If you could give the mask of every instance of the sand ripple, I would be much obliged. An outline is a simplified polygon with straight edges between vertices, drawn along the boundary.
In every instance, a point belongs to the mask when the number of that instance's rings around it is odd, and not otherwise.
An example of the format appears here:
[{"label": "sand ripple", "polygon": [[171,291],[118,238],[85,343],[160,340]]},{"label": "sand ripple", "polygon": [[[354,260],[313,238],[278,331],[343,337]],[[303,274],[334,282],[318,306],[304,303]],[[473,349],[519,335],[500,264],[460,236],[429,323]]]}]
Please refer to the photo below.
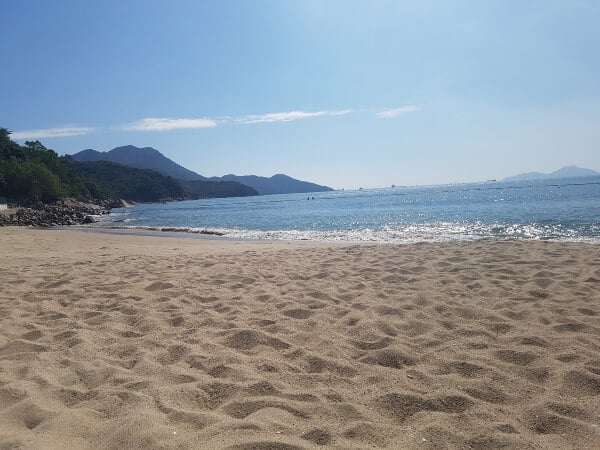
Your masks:
[{"label": "sand ripple", "polygon": [[42,231],[7,228],[0,230],[0,273],[3,286],[0,305],[0,448],[228,448],[232,449],[393,448],[594,448],[600,440],[600,248],[595,245],[529,242],[426,244],[399,246],[351,246],[251,243],[87,234],[70,231]]}]

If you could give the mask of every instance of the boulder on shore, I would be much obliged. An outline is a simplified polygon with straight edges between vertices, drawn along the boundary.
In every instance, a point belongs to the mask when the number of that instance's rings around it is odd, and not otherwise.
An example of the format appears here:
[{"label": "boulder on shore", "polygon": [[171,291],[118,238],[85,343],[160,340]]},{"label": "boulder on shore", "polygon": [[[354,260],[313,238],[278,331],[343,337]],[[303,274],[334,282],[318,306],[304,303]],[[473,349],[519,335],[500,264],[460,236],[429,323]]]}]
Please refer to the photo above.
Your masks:
[{"label": "boulder on shore", "polygon": [[0,215],[0,226],[39,226],[43,227],[86,224],[91,224],[96,222],[92,216],[107,212],[106,206],[86,203],[82,203],[70,200],[67,200],[62,202],[53,204],[38,204],[4,210]]}]

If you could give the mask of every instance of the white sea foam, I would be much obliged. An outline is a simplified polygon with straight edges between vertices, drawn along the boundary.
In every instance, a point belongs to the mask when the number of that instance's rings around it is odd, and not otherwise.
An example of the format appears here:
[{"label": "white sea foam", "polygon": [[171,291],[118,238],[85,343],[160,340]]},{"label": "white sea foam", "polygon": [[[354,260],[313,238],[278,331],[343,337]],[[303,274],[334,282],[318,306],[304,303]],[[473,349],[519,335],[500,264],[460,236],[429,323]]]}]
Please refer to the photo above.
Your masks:
[{"label": "white sea foam", "polygon": [[412,224],[388,226],[378,230],[371,229],[318,231],[314,230],[253,230],[243,229],[154,226],[136,226],[111,224],[110,228],[127,229],[140,229],[152,231],[179,232],[222,236],[227,238],[257,240],[317,241],[332,242],[365,243],[383,243],[394,244],[428,242],[450,242],[459,241],[463,242],[485,240],[545,240],[600,243],[600,238],[580,236],[575,230],[565,229],[543,225],[506,225],[502,224],[484,225],[479,223],[467,224],[444,223]]}]

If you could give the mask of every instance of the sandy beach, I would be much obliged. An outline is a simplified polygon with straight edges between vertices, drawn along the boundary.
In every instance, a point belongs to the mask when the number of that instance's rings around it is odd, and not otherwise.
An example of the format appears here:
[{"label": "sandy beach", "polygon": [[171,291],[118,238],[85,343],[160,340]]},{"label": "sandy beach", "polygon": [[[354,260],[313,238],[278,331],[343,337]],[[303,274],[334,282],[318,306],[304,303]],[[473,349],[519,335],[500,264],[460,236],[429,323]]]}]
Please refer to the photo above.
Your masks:
[{"label": "sandy beach", "polygon": [[534,242],[500,242],[359,246],[310,243],[241,242],[222,240],[104,234],[75,231],[0,228],[0,449],[102,449],[205,448],[209,449],[400,448],[598,448],[600,444],[600,245]]}]

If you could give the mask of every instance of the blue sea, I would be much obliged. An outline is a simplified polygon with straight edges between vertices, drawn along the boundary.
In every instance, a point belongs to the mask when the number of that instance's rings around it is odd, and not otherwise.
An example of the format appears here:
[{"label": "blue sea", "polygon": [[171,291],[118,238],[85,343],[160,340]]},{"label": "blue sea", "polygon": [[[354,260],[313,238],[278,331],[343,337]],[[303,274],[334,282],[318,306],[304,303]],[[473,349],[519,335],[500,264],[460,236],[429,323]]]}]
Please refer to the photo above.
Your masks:
[{"label": "blue sea", "polygon": [[520,182],[495,182],[390,188],[299,194],[273,195],[255,197],[199,200],[154,204],[141,204],[114,210],[95,226],[193,232],[207,231],[221,233],[226,237],[256,239],[399,243],[518,239],[523,240],[552,240],[600,243],[600,177],[579,178]]}]

